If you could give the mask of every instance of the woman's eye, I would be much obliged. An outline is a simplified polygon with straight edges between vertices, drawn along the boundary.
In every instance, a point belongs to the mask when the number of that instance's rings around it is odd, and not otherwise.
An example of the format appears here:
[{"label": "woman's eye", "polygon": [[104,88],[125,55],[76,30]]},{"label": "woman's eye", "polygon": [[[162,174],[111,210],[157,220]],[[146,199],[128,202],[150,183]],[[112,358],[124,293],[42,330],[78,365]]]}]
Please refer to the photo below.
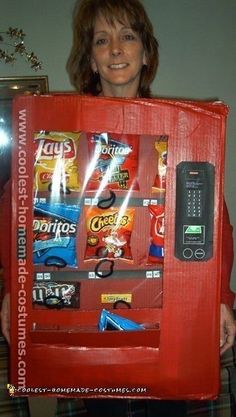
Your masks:
[{"label": "woman's eye", "polygon": [[98,46],[106,44],[107,40],[108,39],[102,38],[98,38],[100,39],[95,40],[95,45],[99,45]]},{"label": "woman's eye", "polygon": [[134,34],[130,33],[131,34],[127,33],[129,34],[124,34],[123,39],[124,37],[124,39],[129,41],[130,40],[135,40],[136,38]]}]

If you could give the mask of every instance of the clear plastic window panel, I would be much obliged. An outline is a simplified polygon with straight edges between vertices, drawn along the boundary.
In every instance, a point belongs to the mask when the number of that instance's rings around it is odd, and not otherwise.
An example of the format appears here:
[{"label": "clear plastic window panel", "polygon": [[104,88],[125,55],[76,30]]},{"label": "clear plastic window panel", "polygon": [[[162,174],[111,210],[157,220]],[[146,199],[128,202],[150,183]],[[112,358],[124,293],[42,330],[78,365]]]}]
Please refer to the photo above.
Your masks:
[{"label": "clear plastic window panel", "polygon": [[34,134],[34,186],[33,251],[34,276],[33,287],[33,304],[36,309],[55,308],[90,310],[114,309],[114,305],[126,308],[162,308],[163,273],[165,254],[164,244],[165,230],[165,195],[168,154],[168,139],[167,135],[149,136],[130,135],[105,132],[79,132],[39,131]]}]

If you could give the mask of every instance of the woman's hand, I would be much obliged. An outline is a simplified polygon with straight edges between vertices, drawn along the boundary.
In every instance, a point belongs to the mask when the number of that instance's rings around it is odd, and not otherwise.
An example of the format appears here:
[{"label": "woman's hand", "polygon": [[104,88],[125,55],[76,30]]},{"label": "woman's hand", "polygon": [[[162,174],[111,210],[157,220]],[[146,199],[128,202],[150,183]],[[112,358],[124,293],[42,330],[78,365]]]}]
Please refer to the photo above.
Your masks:
[{"label": "woman's hand", "polygon": [[233,346],[235,338],[236,332],[236,326],[232,310],[227,304],[221,304],[221,308],[220,327],[220,351],[221,355],[227,350],[231,347]]},{"label": "woman's hand", "polygon": [[10,344],[10,295],[8,292],[4,297],[2,302],[1,315],[1,322],[2,332],[8,343]]}]

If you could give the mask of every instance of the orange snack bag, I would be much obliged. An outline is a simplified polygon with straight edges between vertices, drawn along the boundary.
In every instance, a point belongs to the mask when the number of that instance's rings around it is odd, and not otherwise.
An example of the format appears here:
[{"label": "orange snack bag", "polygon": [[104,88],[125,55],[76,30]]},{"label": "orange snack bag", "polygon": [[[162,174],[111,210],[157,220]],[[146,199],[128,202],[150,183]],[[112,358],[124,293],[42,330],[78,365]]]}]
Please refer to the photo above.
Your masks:
[{"label": "orange snack bag", "polygon": [[134,219],[134,209],[132,208],[125,209],[124,211],[117,209],[119,208],[100,209],[96,207],[86,209],[87,243],[85,254],[85,260],[100,259],[120,259],[132,261],[132,256],[130,242]]}]

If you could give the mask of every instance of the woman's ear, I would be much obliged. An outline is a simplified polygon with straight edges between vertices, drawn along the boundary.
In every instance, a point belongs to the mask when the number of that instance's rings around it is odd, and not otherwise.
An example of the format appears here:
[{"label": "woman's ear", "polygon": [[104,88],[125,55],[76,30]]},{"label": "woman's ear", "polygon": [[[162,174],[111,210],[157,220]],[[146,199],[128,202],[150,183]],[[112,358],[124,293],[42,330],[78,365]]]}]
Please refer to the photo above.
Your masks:
[{"label": "woman's ear", "polygon": [[143,65],[146,66],[147,66],[147,62],[146,53],[144,50],[143,57]]},{"label": "woman's ear", "polygon": [[90,62],[91,68],[93,72],[93,73],[97,73],[98,72],[97,67],[95,60],[91,57]]}]

